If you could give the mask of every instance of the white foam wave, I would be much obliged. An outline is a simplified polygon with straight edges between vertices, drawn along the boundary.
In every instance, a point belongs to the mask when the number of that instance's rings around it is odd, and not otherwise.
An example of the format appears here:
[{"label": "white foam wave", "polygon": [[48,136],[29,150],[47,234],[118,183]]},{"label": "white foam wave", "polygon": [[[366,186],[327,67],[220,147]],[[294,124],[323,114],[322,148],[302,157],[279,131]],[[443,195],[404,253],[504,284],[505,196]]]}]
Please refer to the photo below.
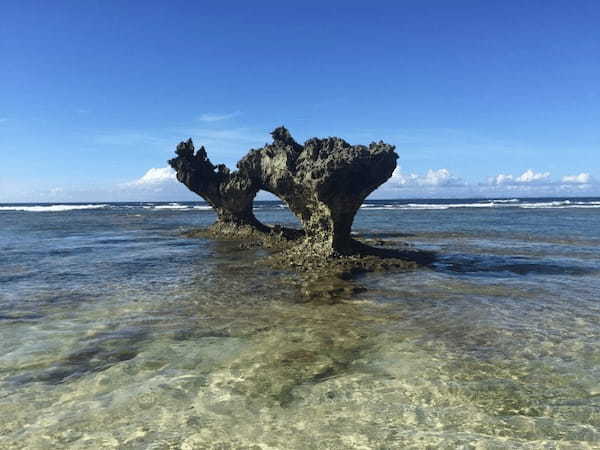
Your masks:
[{"label": "white foam wave", "polygon": [[13,211],[36,212],[61,212],[75,210],[80,210],[101,209],[109,206],[105,204],[97,204],[75,205],[58,204],[56,205],[22,206],[0,206],[0,211]]},{"label": "white foam wave", "polygon": [[361,208],[371,210],[445,210],[451,208],[487,208],[497,206],[492,202],[488,202],[486,203],[472,203],[450,204],[422,204],[416,203],[402,204],[368,205],[362,205]]},{"label": "white foam wave", "polygon": [[171,203],[167,205],[157,205],[153,207],[153,209],[160,210],[180,210],[189,209],[191,208],[187,205],[183,205],[176,203]]},{"label": "white foam wave", "polygon": [[556,209],[579,208],[600,208],[600,202],[596,201],[584,202],[574,202],[566,200],[566,201],[543,202],[539,203],[525,203],[518,206],[525,209]]},{"label": "white foam wave", "polygon": [[395,206],[399,206],[400,205],[384,204],[362,204],[360,208],[367,209],[383,209],[388,208],[388,209]]},{"label": "white foam wave", "polygon": [[[511,208],[534,209],[564,209],[568,208],[587,209],[595,209],[600,208],[600,201],[594,200],[585,201],[569,200],[543,201],[529,201],[514,199],[496,199],[489,201],[475,201],[471,203],[409,203],[405,204],[387,203],[368,203],[361,205],[361,209],[370,211],[375,210],[445,210],[459,208],[496,208],[500,209]],[[212,210],[211,205],[187,205],[174,202],[167,204],[124,205],[92,204],[65,204],[43,205],[6,205],[0,206],[0,211],[47,212],[62,212],[76,210],[90,210],[108,208],[116,208],[158,210],[189,211],[195,210],[204,211]],[[287,209],[287,205],[277,204],[276,208]],[[253,209],[264,209],[261,204]]]},{"label": "white foam wave", "polygon": [[184,205],[177,203],[169,203],[171,204],[163,205],[143,206],[144,209],[162,210],[187,211],[196,210],[210,210],[213,208],[209,205]]},{"label": "white foam wave", "polygon": [[[572,205],[572,201],[566,200],[564,201],[540,202],[532,202],[524,203],[519,205],[520,208],[528,209],[541,208],[549,208],[566,207]],[[579,202],[582,203],[584,202]]]},{"label": "white foam wave", "polygon": [[580,202],[568,200],[545,202],[528,202],[520,203],[522,200],[514,199],[493,200],[488,202],[459,203],[449,204],[416,203],[400,204],[362,204],[361,209],[372,210],[445,210],[453,208],[497,208],[501,209],[506,208],[540,209],[575,208],[600,208],[600,201],[582,201]]},{"label": "white foam wave", "polygon": [[404,205],[398,205],[401,206],[397,209],[425,210],[444,210],[448,209],[452,206],[451,205],[429,204],[408,204]]},{"label": "white foam wave", "polygon": [[510,203],[518,203],[521,201],[518,199],[496,199],[491,202],[496,203],[503,204]]}]

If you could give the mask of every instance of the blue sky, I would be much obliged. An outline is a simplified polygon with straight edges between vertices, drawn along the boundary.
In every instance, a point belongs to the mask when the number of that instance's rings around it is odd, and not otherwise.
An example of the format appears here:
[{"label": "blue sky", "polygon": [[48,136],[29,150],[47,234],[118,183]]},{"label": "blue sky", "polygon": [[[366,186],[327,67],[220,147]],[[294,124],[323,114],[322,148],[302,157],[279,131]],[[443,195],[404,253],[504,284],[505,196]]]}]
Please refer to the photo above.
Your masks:
[{"label": "blue sky", "polygon": [[251,147],[263,146],[274,127],[284,124],[300,142],[313,136],[339,135],[356,144],[382,139],[397,145],[400,169],[376,194],[383,197],[423,197],[575,195],[600,195],[600,3],[595,1],[487,1],[306,2],[74,1],[4,1],[0,5],[0,202],[37,201],[183,200],[195,198],[175,182],[165,164],[179,141],[189,137],[206,146],[212,160],[232,166]]}]

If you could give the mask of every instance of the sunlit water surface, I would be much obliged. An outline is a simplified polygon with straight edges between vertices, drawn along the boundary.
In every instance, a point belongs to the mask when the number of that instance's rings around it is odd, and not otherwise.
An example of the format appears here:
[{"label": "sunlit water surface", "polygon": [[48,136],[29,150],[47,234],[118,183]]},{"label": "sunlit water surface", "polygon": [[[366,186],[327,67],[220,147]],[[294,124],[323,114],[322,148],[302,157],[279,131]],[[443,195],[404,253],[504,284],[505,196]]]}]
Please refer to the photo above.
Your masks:
[{"label": "sunlit water surface", "polygon": [[[434,266],[413,271],[367,274],[353,281],[289,274],[263,265],[264,249],[241,250],[236,243],[183,238],[181,231],[212,223],[214,215],[201,204],[154,204],[59,206],[0,207],[0,448],[141,449],[248,448],[346,449],[361,448],[600,448],[600,212],[598,200],[587,199],[588,208],[571,201],[535,208],[525,201],[484,206],[450,206],[461,202],[383,202],[367,205],[358,215],[354,230],[366,236],[435,251],[439,258]],[[264,222],[296,223],[288,211],[275,204],[260,204],[256,213]]]}]

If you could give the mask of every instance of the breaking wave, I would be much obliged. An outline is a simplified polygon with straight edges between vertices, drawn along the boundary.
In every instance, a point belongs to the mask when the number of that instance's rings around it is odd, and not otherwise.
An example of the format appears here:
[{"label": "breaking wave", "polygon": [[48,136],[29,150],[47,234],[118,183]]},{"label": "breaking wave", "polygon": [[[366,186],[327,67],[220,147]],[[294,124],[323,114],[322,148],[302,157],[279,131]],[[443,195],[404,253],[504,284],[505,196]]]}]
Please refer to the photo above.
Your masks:
[{"label": "breaking wave", "polygon": [[171,203],[167,205],[157,205],[148,207],[151,209],[162,210],[188,210],[192,208],[190,205],[182,205],[178,203]]},{"label": "breaking wave", "polygon": [[[415,211],[461,209],[565,209],[569,208],[578,209],[595,209],[600,208],[600,199],[596,198],[578,199],[514,199],[456,200],[368,200],[360,207],[365,210],[411,210]],[[52,212],[56,213],[83,210],[98,210],[105,209],[118,210],[122,209],[131,210],[187,212],[213,210],[210,205],[197,202],[132,202],[130,203],[74,204],[6,204],[0,205],[0,212]],[[282,202],[272,201],[257,201],[252,208],[256,211],[263,211],[288,209],[287,205]]]},{"label": "breaking wave", "polygon": [[365,203],[360,208],[371,210],[445,210],[455,208],[511,208],[534,209],[553,209],[576,208],[600,208],[600,201],[575,201],[571,200],[549,201],[522,201],[518,199],[498,199],[500,200],[480,201],[465,203],[388,203],[384,204],[380,203]]},{"label": "breaking wave", "polygon": [[62,212],[67,211],[78,210],[101,209],[109,206],[106,204],[87,204],[83,205],[61,204],[54,205],[46,205],[24,206],[0,206],[0,211],[13,211],[36,212]]}]

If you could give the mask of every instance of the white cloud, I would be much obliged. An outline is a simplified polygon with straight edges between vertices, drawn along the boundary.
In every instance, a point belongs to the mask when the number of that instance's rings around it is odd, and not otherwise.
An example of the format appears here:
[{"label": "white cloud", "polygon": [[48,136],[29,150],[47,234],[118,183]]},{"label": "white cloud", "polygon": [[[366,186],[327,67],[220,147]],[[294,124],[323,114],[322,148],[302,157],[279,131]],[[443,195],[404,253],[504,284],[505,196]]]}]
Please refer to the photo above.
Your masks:
[{"label": "white cloud", "polygon": [[514,181],[514,177],[511,175],[500,174],[489,179],[489,184],[496,185],[503,185],[512,184]]},{"label": "white cloud", "polygon": [[541,173],[537,173],[530,169],[529,169],[515,179],[517,182],[526,183],[540,182],[546,180],[550,177],[550,173],[548,172]]},{"label": "white cloud", "polygon": [[447,169],[428,169],[425,174],[406,173],[398,166],[389,181],[373,194],[373,198],[444,198],[451,197],[456,198],[479,197],[491,198],[498,197],[542,197],[579,196],[583,195],[592,196],[600,195],[600,182],[588,173],[582,173],[575,175],[568,175],[561,178],[552,178],[551,173],[529,169],[517,175],[505,174],[499,174],[489,178],[485,181],[466,181],[453,174]]},{"label": "white cloud", "polygon": [[422,178],[422,182],[424,185],[435,186],[458,186],[464,184],[459,178],[452,175],[447,169],[443,168],[444,169],[432,170],[428,170],[427,174]]},{"label": "white cloud", "polygon": [[593,182],[593,179],[589,173],[581,173],[577,175],[564,176],[561,180],[563,184],[579,184],[581,185],[590,184]]},{"label": "white cloud", "polygon": [[389,186],[398,188],[419,187],[438,187],[461,186],[465,183],[459,178],[451,174],[449,170],[444,168],[435,170],[429,169],[425,175],[420,175],[412,173],[404,174],[401,168],[399,165],[394,171],[390,180],[389,181]]},{"label": "white cloud", "polygon": [[152,168],[147,171],[143,176],[136,180],[124,184],[129,187],[158,187],[161,185],[168,184],[176,181],[176,175],[173,169],[169,166],[161,168]]},{"label": "white cloud", "polygon": [[543,187],[550,189],[567,189],[570,187],[577,186],[581,187],[595,184],[595,181],[589,173],[582,173],[575,175],[570,175],[564,176],[559,180],[552,180],[550,172],[536,172],[531,169],[529,169],[518,176],[514,176],[509,174],[500,174],[488,179],[487,184],[493,186],[518,187],[524,188]]},{"label": "white cloud", "polygon": [[213,113],[206,113],[202,114],[199,118],[200,121],[207,122],[215,122],[230,119],[238,116],[242,113],[239,111],[235,111],[235,112],[223,114]]},{"label": "white cloud", "polygon": [[529,169],[518,176],[514,176],[509,174],[500,174],[488,179],[488,184],[499,186],[519,185],[536,184],[542,184],[547,183],[551,174],[548,172],[536,172],[531,169]]},{"label": "white cloud", "polygon": [[152,168],[148,169],[141,177],[131,181],[114,185],[105,189],[102,198],[106,198],[110,201],[177,201],[182,200],[186,201],[201,200],[198,196],[190,191],[181,183],[176,178],[175,172],[172,168],[168,167]]}]

